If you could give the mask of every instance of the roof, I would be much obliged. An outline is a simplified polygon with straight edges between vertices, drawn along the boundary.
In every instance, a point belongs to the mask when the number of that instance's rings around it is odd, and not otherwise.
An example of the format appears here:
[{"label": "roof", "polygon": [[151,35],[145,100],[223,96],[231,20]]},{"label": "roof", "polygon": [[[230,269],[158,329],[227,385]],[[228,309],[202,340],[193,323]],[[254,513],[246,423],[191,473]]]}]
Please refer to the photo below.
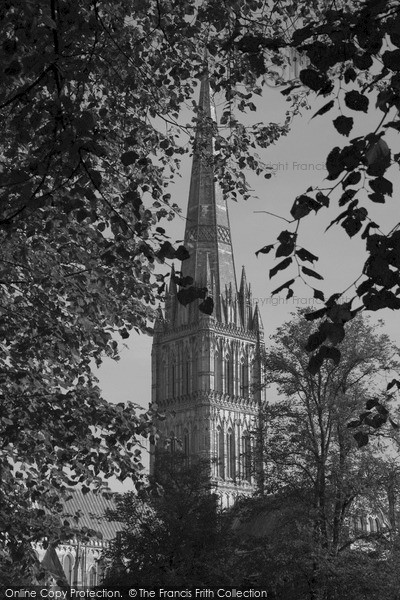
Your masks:
[{"label": "roof", "polygon": [[118,531],[123,529],[122,523],[118,521],[110,521],[106,518],[105,514],[107,510],[115,510],[116,506],[114,500],[105,496],[91,492],[84,494],[79,490],[70,490],[71,494],[69,499],[63,501],[64,507],[64,515],[68,514],[73,517],[78,513],[78,520],[74,522],[80,527],[86,527],[100,533],[103,541],[107,542],[113,540],[116,536]]},{"label": "roof", "polygon": [[[207,281],[212,274],[216,286],[215,297],[218,298],[225,293],[226,286],[232,286],[232,293],[237,293],[233,252],[227,202],[220,187],[215,181],[214,154],[213,144],[216,127],[215,118],[211,105],[209,79],[205,73],[201,81],[198,112],[202,119],[197,124],[195,137],[184,244],[190,255],[182,264],[182,272],[184,276],[191,276],[197,286],[211,286],[211,281]],[[220,314],[219,302],[216,306],[216,315]]]}]

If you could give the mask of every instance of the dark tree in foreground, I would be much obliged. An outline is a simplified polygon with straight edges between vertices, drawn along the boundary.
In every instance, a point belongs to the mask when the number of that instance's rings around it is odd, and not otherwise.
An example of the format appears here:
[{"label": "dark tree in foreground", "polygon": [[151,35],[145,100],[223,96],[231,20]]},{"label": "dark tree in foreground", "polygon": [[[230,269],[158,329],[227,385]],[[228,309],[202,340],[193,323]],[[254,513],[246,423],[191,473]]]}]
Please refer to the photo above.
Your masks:
[{"label": "dark tree in foreground", "polygon": [[[139,417],[134,406],[111,406],[102,399],[91,369],[105,355],[118,357],[118,333],[125,340],[131,330],[149,332],[157,295],[163,291],[164,276],[155,272],[154,264],[186,257],[185,249],[172,246],[162,225],[177,212],[167,186],[175,176],[194,127],[180,122],[180,112],[191,100],[207,67],[213,90],[222,93],[221,131],[212,123],[202,123],[215,132],[215,163],[225,194],[249,197],[244,169],[271,177],[256,152],[288,133],[289,124],[310,89],[326,96],[337,92],[344,97],[346,111],[334,125],[344,135],[351,130],[353,113],[367,111],[376,92],[382,119],[371,133],[331,152],[327,164],[330,181],[339,180],[343,192],[338,203],[347,207],[338,219],[350,235],[357,234],[363,223],[369,258],[357,293],[366,309],[398,308],[398,227],[383,235],[369,220],[357,188],[365,186],[369,201],[381,203],[393,191],[385,169],[399,157],[388,152],[388,132],[398,135],[398,2],[375,1],[343,3],[337,11],[324,1],[298,2],[286,0],[267,6],[263,0],[222,3],[217,0],[130,1],[75,0],[6,0],[0,6],[0,141],[0,311],[1,450],[0,519],[0,568],[7,571],[13,562],[26,574],[30,566],[21,558],[29,544],[51,533],[41,514],[31,509],[37,499],[50,511],[57,512],[59,497],[73,484],[101,488],[109,474],[136,479],[141,466],[136,436],[148,433],[148,417]],[[241,113],[253,114],[270,66],[284,61],[287,48],[306,53],[311,66],[299,75],[303,88],[294,87],[286,122],[281,124],[242,120]],[[299,258],[303,276],[314,278],[316,273],[304,266],[315,258],[297,244],[297,231],[283,233],[276,256],[284,256],[275,273]],[[296,226],[307,214],[327,205],[329,192],[315,190],[297,198],[291,212]],[[339,325],[355,316],[349,305],[338,308],[335,297],[324,311],[331,322]],[[194,125],[204,119],[194,106]],[[323,350],[322,361],[333,351]],[[333,100],[318,115],[331,108]]]},{"label": "dark tree in foreground", "polygon": [[108,554],[109,565],[105,583],[109,585],[123,581],[125,585],[147,587],[156,586],[173,586],[184,587],[213,586],[236,582],[229,570],[234,560],[228,544],[231,537],[230,520],[218,510],[218,496],[210,491],[209,476],[209,465],[196,458],[188,466],[187,457],[178,452],[171,454],[159,454],[158,459],[158,474],[139,495],[131,494],[122,495],[117,503],[116,515],[123,523],[123,530],[112,550]]},{"label": "dark tree in foreground", "polygon": [[[207,42],[218,44],[209,57],[220,51],[229,29],[220,37],[231,9],[214,11],[215,2],[176,1],[70,0],[5,0],[0,6],[0,170],[1,174],[0,195],[0,403],[0,573],[16,569],[28,577],[32,555],[29,544],[48,536],[68,537],[69,527],[56,531],[31,504],[39,501],[45,510],[58,514],[60,497],[72,486],[101,489],[109,475],[137,480],[141,469],[138,435],[149,435],[149,415],[140,417],[132,404],[116,406],[103,401],[91,368],[107,356],[118,359],[118,340],[128,338],[130,331],[150,333],[156,301],[163,290],[163,276],[153,268],[169,259],[185,259],[185,249],[171,245],[163,226],[178,210],[167,187],[177,172],[182,154],[186,153],[193,126],[179,123],[179,110],[191,100],[205,69],[204,54]],[[238,125],[231,128],[232,139],[242,138],[240,150],[221,136],[225,156],[238,154],[253,141],[265,146],[288,128],[276,126],[253,128],[246,143]],[[232,175],[226,189],[237,189],[236,180]],[[243,111],[250,105],[242,92]],[[211,59],[210,70],[222,63]]]}]

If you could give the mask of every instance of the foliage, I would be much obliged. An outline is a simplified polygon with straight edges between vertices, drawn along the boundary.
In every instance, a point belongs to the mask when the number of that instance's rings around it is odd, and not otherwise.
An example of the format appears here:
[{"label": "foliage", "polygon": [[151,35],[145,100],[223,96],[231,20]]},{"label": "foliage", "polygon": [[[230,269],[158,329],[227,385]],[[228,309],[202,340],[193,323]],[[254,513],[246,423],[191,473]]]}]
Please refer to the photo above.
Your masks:
[{"label": "foliage", "polygon": [[[359,234],[365,240],[367,257],[361,276],[344,291],[354,288],[353,299],[340,302],[344,292],[335,293],[313,317],[328,317],[321,327],[337,328],[355,317],[360,310],[399,309],[400,223],[392,223],[387,231],[369,217],[369,202],[383,204],[393,195],[393,184],[388,170],[399,161],[400,154],[395,150],[399,128],[398,113],[400,107],[399,44],[400,7],[398,3],[379,0],[332,6],[319,18],[293,29],[290,42],[274,39],[275,45],[294,50],[308,60],[308,66],[299,72],[299,80],[294,80],[282,93],[296,103],[304,91],[311,92],[328,99],[327,103],[313,115],[318,118],[336,107],[341,114],[333,120],[333,126],[343,137],[349,137],[358,115],[365,112],[374,123],[370,131],[332,149],[326,160],[328,186],[311,188],[295,199],[291,213],[294,230],[282,232],[278,240],[276,255],[287,257],[270,271],[270,276],[294,263],[298,268],[298,275],[272,292],[277,293],[288,287],[288,298],[293,294],[292,285],[297,277],[302,279],[313,289],[313,279],[322,279],[321,275],[302,264],[315,261],[319,258],[301,247],[298,233],[302,220],[312,213],[328,208],[332,197],[338,196],[338,206],[343,208],[329,226],[340,224],[351,238]],[[324,360],[340,356],[330,347],[329,351],[323,347],[312,357],[309,367],[312,372],[319,369]],[[314,289],[314,297],[324,301],[323,292]],[[322,334],[312,350],[320,347],[325,341]]]},{"label": "foliage", "polygon": [[[257,523],[249,533],[266,536],[261,544],[265,569],[259,566],[260,578],[267,577],[267,571],[274,574],[272,579],[283,598],[295,597],[297,580],[305,585],[304,597],[312,597],[318,588],[329,589],[333,599],[347,586],[351,587],[363,552],[374,549],[377,553],[370,563],[370,571],[379,572],[389,544],[389,530],[396,522],[389,518],[391,507],[398,506],[397,477],[393,469],[399,452],[392,446],[392,455],[386,456],[387,444],[380,444],[386,430],[378,429],[375,422],[367,423],[353,436],[352,421],[368,400],[384,388],[387,368],[399,368],[394,358],[396,349],[387,337],[360,315],[349,323],[349,335],[336,340],[342,355],[341,361],[326,361],[316,373],[310,373],[303,346],[305,338],[312,342],[318,334],[313,323],[304,319],[304,311],[299,311],[295,318],[282,326],[272,338],[274,344],[266,352],[265,360],[267,366],[266,383],[275,385],[283,398],[268,404],[264,412],[264,436],[263,459],[265,467],[265,497],[254,509],[250,521]],[[375,532],[357,529],[354,520],[367,514],[387,515],[380,523],[380,530]],[[358,435],[361,431],[376,442],[359,451],[357,447],[362,447]],[[380,578],[367,578],[366,587],[371,598]],[[354,598],[363,597],[361,591],[354,593]]]},{"label": "foliage", "polygon": [[[149,417],[139,417],[134,406],[111,406],[102,399],[91,369],[105,355],[118,358],[117,332],[125,340],[131,330],[149,333],[156,299],[164,290],[164,277],[154,266],[185,255],[184,249],[172,245],[159,221],[171,219],[178,210],[167,187],[176,174],[188,139],[198,122],[215,132],[215,168],[225,194],[250,196],[243,169],[271,176],[256,152],[285,135],[305,96],[296,92],[284,124],[251,123],[237,115],[255,112],[254,96],[262,93],[262,79],[273,65],[287,60],[281,52],[290,46],[306,53],[312,67],[301,74],[302,84],[329,96],[331,79],[338,64],[337,79],[366,88],[346,90],[345,103],[350,111],[368,110],[365,95],[379,88],[378,105],[385,118],[374,133],[330,154],[328,162],[330,177],[342,177],[348,208],[339,219],[351,235],[367,217],[366,209],[355,205],[348,185],[357,185],[357,171],[371,184],[370,201],[379,201],[392,190],[385,174],[389,159],[382,133],[398,128],[390,115],[397,102],[396,50],[379,50],[386,31],[396,47],[397,5],[368,1],[333,12],[325,1],[275,3],[270,7],[260,0],[221,3],[214,0],[131,1],[7,0],[1,5],[0,165],[2,176],[0,191],[0,301],[1,355],[1,499],[0,528],[5,560],[16,560],[25,544],[51,533],[41,515],[33,512],[32,501],[39,500],[48,510],[57,512],[58,498],[69,485],[102,486],[102,476],[137,477],[140,463],[136,436],[149,433]],[[398,232],[370,235],[373,223],[364,232],[372,259],[366,266],[364,288],[356,290],[367,308],[396,307]],[[189,127],[179,120],[205,70],[205,50],[212,89],[225,95],[220,131],[193,107],[196,116]],[[327,195],[317,193],[315,199],[305,194],[298,199],[291,213],[296,223],[310,212],[328,204]],[[289,265],[297,248],[293,234],[284,233],[279,254],[285,258],[275,272]],[[380,53],[384,66],[377,78],[368,80],[369,58]],[[344,134],[352,127],[348,116],[335,123]],[[315,272],[303,266],[303,275],[319,278]],[[363,35],[360,18],[374,34]],[[302,23],[290,40],[291,23]],[[312,261],[312,255],[303,250],[300,260]],[[18,523],[10,512],[16,508],[22,518]],[[324,358],[338,356],[331,350]]]},{"label": "foliage", "polygon": [[248,573],[252,586],[267,590],[268,596],[276,600],[311,600],[326,598],[333,600],[339,600],[344,597],[354,600],[373,600],[378,597],[387,600],[397,599],[398,573],[395,566],[399,563],[399,555],[397,541],[390,545],[384,536],[375,536],[373,545],[346,547],[338,555],[330,554],[318,547],[313,534],[313,510],[310,496],[306,490],[298,488],[262,498],[247,500],[236,509],[241,521],[240,527],[236,532],[236,542],[241,559],[240,565],[242,573]]},{"label": "foliage", "polygon": [[[20,548],[52,532],[48,522],[31,508],[34,501],[57,513],[59,496],[71,485],[102,487],[102,476],[137,477],[141,466],[136,436],[149,433],[149,416],[139,417],[133,405],[113,406],[102,400],[91,369],[105,355],[118,358],[117,332],[125,340],[132,329],[150,333],[156,299],[164,291],[164,276],[155,270],[155,265],[187,254],[171,243],[159,221],[171,219],[178,210],[167,187],[177,172],[187,141],[198,123],[215,131],[215,163],[225,193],[249,195],[242,168],[263,172],[264,166],[254,149],[265,146],[287,133],[291,115],[283,125],[258,123],[245,126],[235,115],[239,112],[254,112],[253,93],[260,95],[259,77],[262,72],[259,48],[275,56],[274,44],[252,41],[253,34],[273,38],[285,29],[284,19],[299,11],[305,23],[325,4],[314,1],[306,7],[283,1],[266,12],[262,0],[225,5],[215,1],[173,0],[161,3],[156,0],[84,0],[78,3],[71,0],[7,1],[1,4],[0,166],[2,177],[0,192],[0,304],[1,352],[0,356],[1,398],[1,503],[0,524],[3,559],[20,562]],[[226,101],[221,120],[224,130],[219,132],[193,105],[195,117],[191,126],[178,122],[205,70],[205,50],[213,89],[225,93]]]},{"label": "foliage", "polygon": [[221,584],[226,578],[226,563],[230,563],[230,552],[226,553],[226,546],[230,536],[227,521],[217,509],[218,497],[210,491],[209,464],[196,458],[188,465],[187,458],[179,452],[172,454],[159,454],[156,474],[147,488],[143,488],[139,496],[133,493],[121,496],[116,511],[119,520],[124,523],[124,529],[114,548],[108,554],[109,566],[105,584],[109,585],[122,580],[126,585],[151,587],[156,581],[159,586],[189,587]]}]

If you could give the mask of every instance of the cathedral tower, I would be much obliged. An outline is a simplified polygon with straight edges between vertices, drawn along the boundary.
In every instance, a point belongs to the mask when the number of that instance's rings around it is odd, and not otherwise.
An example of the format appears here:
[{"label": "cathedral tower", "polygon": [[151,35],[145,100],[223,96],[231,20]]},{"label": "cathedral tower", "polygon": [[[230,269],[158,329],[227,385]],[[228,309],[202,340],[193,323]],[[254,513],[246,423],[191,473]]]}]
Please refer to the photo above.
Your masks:
[{"label": "cathedral tower", "polygon": [[243,266],[239,288],[237,286],[230,226],[226,200],[215,181],[213,162],[213,132],[216,125],[211,105],[208,79],[202,79],[198,109],[205,117],[196,132],[184,244],[191,256],[182,263],[181,272],[183,276],[191,276],[196,287],[206,287],[214,302],[213,314],[209,316],[199,311],[199,300],[184,306],[178,302],[174,267],[166,299],[165,314],[160,314],[155,326],[152,354],[152,401],[166,417],[159,424],[160,437],[157,444],[172,449],[180,447],[188,457],[200,456],[210,461],[210,475],[213,486],[220,495],[223,505],[230,506],[238,494],[248,494],[255,489],[255,446],[254,436],[258,412],[263,400],[263,393],[258,386],[262,377],[260,357],[264,347],[263,328],[258,307],[253,305],[251,289]]}]

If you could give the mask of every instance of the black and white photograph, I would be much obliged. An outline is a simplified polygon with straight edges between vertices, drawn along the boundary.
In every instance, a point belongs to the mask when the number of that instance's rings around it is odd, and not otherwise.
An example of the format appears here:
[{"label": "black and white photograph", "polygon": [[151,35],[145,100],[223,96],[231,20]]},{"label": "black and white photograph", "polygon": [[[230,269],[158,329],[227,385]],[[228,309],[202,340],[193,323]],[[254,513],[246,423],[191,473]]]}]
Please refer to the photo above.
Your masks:
[{"label": "black and white photograph", "polygon": [[0,597],[7,599],[69,599],[400,600],[400,205],[400,0],[1,0],[0,17]]}]

